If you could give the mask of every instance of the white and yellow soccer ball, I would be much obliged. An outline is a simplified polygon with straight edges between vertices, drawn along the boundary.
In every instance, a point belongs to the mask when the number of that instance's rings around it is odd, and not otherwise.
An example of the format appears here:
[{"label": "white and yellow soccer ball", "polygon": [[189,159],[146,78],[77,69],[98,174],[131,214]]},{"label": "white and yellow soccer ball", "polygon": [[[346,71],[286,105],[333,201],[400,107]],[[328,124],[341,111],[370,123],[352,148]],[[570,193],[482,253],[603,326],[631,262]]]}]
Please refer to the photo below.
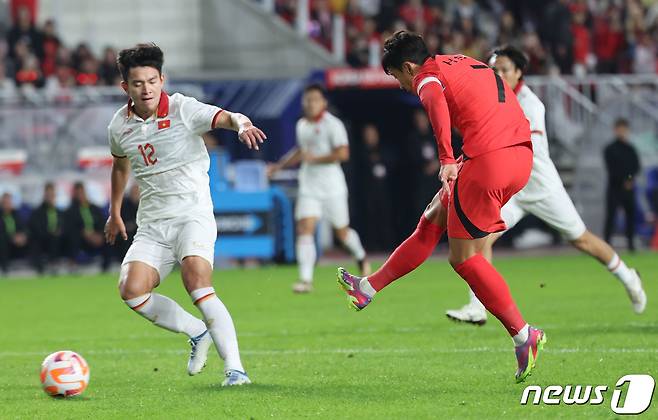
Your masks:
[{"label": "white and yellow soccer ball", "polygon": [[49,395],[54,397],[58,396],[67,397],[81,394],[85,390],[89,383],[90,373],[89,366],[82,356],[72,351],[58,351],[47,356],[42,363],[41,367],[40,378],[43,389]]}]

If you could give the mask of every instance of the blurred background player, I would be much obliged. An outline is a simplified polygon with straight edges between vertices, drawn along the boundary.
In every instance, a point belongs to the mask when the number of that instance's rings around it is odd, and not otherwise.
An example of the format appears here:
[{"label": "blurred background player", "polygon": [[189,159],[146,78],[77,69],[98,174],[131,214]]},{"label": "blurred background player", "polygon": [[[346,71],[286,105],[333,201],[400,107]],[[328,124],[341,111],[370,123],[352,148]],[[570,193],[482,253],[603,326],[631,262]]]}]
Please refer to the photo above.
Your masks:
[{"label": "blurred background player", "polygon": [[[108,127],[110,148],[114,157],[111,176],[111,197],[110,214],[105,227],[107,241],[113,244],[119,235],[126,241],[128,237],[121,213],[123,197],[131,168],[140,187],[140,200],[137,218],[138,229],[133,242],[124,259],[120,275],[119,288],[122,298],[129,307],[158,326],[174,332],[182,332],[189,336],[192,349],[188,364],[188,375],[198,375],[206,363],[208,350],[213,342],[225,363],[224,387],[251,383],[240,360],[236,333],[231,316],[212,288],[212,273],[217,229],[209,187],[209,157],[201,136],[213,128],[224,128],[237,131],[240,141],[255,149],[266,137],[245,115],[230,112],[179,94],[169,96],[162,90],[164,79],[162,72],[163,52],[154,44],[140,44],[133,48],[122,50],[118,58],[118,66],[122,76],[122,87],[130,97],[128,103],[116,112]],[[176,262],[180,264],[183,283],[193,302],[203,315],[205,323],[187,312],[173,300],[152,292],[171,271]]]},{"label": "blurred background player", "polygon": [[[520,313],[504,279],[481,254],[490,234],[504,230],[505,226],[499,212],[509,199],[526,185],[532,169],[532,148],[529,125],[511,89],[487,66],[462,54],[430,56],[422,36],[406,31],[398,31],[385,42],[382,63],[384,70],[396,78],[404,90],[417,94],[429,117],[437,141],[441,166],[440,177],[444,194],[438,194],[421,218],[416,232],[404,242],[373,276],[358,278],[339,268],[337,281],[346,291],[353,307],[358,310],[365,308],[375,294],[393,280],[390,276],[377,276],[390,265],[396,270],[408,268],[414,263],[407,261],[410,252],[412,260],[419,261],[418,256],[428,256],[446,229],[449,240],[449,262],[457,273],[466,281],[488,310],[498,318],[512,338],[518,363],[515,379],[520,383],[530,374],[546,339],[544,332],[528,325]],[[458,164],[452,150],[451,120],[463,135],[463,162]]]},{"label": "blurred background player", "polygon": [[42,204],[31,214],[28,224],[32,259],[35,267],[38,273],[43,273],[46,267],[52,272],[54,269],[53,263],[61,256],[63,213],[55,206],[56,194],[54,183],[47,182],[44,188],[44,195]]},{"label": "blurred background player", "polygon": [[309,84],[304,90],[302,98],[303,117],[297,123],[296,129],[297,145],[268,169],[270,175],[281,169],[301,163],[299,175],[299,191],[295,212],[297,236],[296,243],[296,253],[299,270],[299,281],[292,286],[295,293],[307,293],[312,291],[313,272],[317,256],[314,236],[319,218],[325,218],[330,222],[339,241],[357,261],[362,275],[369,275],[370,267],[358,233],[349,226],[348,190],[341,164],[349,159],[349,147],[346,129],[341,121],[327,110],[328,105],[323,86],[316,84]]},{"label": "blurred background player", "polygon": [[[513,90],[530,124],[533,147],[533,166],[531,176],[526,186],[502,207],[501,216],[507,228],[511,230],[526,214],[533,214],[559,232],[575,247],[593,257],[608,268],[610,272],[622,282],[631,300],[635,313],[642,313],[646,305],[646,298],[639,275],[635,269],[629,268],[609,245],[587,229],[563,185],[556,168],[550,157],[546,132],[544,105],[528,86],[524,84],[523,75],[528,62],[523,52],[513,47],[509,46],[495,51],[489,63],[499,75]],[[485,307],[470,290],[470,302],[459,310],[447,310],[446,314],[450,319],[476,324],[484,324],[487,317]],[[505,232],[488,235],[488,240],[482,251],[483,256],[492,261],[492,246]],[[623,173],[622,178],[631,183],[632,159],[628,159],[628,165],[622,158],[617,171]],[[633,157],[631,153],[620,153],[618,155]],[[626,144],[622,143],[620,147],[626,152]]]},{"label": "blurred background player", "polygon": [[25,226],[17,211],[14,207],[12,196],[10,193],[3,193],[0,202],[0,270],[6,275],[10,267],[10,262],[15,259],[24,255],[28,241]]},{"label": "blurred background player", "polygon": [[636,209],[635,194],[635,179],[640,171],[640,164],[637,152],[630,142],[629,125],[627,119],[621,118],[616,121],[614,126],[615,138],[604,150],[605,163],[608,176],[608,182],[606,198],[605,240],[609,243],[615,226],[618,207],[623,207],[625,217],[625,233],[629,250],[634,252],[635,220]]}]

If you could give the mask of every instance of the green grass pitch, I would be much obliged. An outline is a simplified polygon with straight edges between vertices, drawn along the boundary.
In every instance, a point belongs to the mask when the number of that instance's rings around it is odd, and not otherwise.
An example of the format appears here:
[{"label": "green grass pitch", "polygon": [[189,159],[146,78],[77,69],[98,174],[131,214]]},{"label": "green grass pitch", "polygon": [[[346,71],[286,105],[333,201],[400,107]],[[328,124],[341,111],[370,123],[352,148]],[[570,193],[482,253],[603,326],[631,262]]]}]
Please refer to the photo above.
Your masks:
[{"label": "green grass pitch", "polygon": [[[549,341],[534,373],[525,384],[515,385],[513,376],[516,365],[510,338],[492,316],[484,327],[455,324],[446,320],[443,310],[460,306],[466,299],[466,288],[444,260],[433,260],[379,294],[369,308],[358,314],[347,308],[347,300],[335,282],[335,267],[323,266],[316,270],[316,293],[302,296],[292,295],[290,287],[297,274],[295,266],[214,272],[215,289],[231,311],[238,331],[243,360],[254,385],[232,389],[220,388],[222,365],[214,350],[205,371],[197,377],[186,376],[187,338],[160,329],[128,310],[117,295],[115,275],[44,278],[31,280],[0,279],[0,418],[48,419],[107,418],[226,418],[247,419],[316,417],[321,418],[497,418],[614,417],[609,405],[615,383],[624,374],[643,373],[658,379],[658,254],[627,255],[626,262],[642,271],[649,302],[645,315],[635,316],[621,284],[594,261],[582,256],[499,259],[495,264],[506,278],[527,321],[545,329]],[[69,400],[53,399],[41,392],[38,375],[41,360],[50,352],[67,349],[79,352],[88,360],[91,370],[91,384],[83,396]],[[566,406],[519,405],[522,392],[526,384],[551,385],[609,385],[603,405]],[[178,274],[172,274],[158,290],[197,314],[182,286]],[[644,417],[658,418],[658,395]]]}]

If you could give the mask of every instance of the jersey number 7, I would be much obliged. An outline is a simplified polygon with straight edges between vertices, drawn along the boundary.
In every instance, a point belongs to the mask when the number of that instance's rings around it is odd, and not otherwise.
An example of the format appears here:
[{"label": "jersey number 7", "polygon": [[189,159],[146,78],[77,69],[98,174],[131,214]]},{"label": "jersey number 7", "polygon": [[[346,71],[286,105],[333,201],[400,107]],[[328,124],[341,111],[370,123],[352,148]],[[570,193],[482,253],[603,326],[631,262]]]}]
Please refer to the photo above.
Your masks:
[{"label": "jersey number 7", "polygon": [[[504,103],[505,101],[505,92],[504,85],[503,81],[498,74],[494,71],[494,74],[497,86],[498,98],[498,102],[500,103]],[[485,65],[472,65],[471,67],[476,70],[483,69],[488,69],[492,70],[491,68]]]},{"label": "jersey number 7", "polygon": [[146,145],[140,145],[139,144],[138,149],[142,156],[145,164],[146,166],[153,165],[157,162],[157,158],[154,157],[155,151],[154,147],[149,143],[144,144]]}]

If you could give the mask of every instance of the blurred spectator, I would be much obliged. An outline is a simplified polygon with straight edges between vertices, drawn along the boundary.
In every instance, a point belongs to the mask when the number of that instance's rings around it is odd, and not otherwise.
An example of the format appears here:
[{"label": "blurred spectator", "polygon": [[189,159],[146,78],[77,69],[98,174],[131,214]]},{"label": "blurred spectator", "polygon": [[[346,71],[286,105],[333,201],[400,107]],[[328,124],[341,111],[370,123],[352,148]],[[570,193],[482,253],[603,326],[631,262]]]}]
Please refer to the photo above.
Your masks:
[{"label": "blurred spectator", "polygon": [[24,43],[28,51],[34,53],[38,57],[42,57],[42,36],[33,24],[30,10],[26,7],[20,7],[17,12],[17,19],[14,24],[10,29],[7,35],[7,40],[9,48],[9,58],[16,59],[16,45],[20,42]]},{"label": "blurred spectator", "polygon": [[634,49],[633,69],[634,73],[647,74],[655,74],[657,69],[656,64],[656,45],[650,34],[646,32],[643,32],[638,35],[638,41]]},{"label": "blurred spectator", "polygon": [[24,92],[29,89],[39,88],[44,86],[44,81],[37,57],[33,55],[29,55],[21,61],[15,76],[16,85],[20,87]]},{"label": "blurred spectator", "polygon": [[130,189],[128,194],[124,196],[121,209],[121,216],[125,226],[128,239],[124,240],[120,236],[117,240],[117,249],[118,247],[117,255],[120,261],[122,261],[126,254],[132,242],[137,230],[137,224],[136,220],[140,194],[138,184],[134,183]]},{"label": "blurred spectator", "polygon": [[76,86],[74,71],[69,65],[61,65],[56,68],[56,73],[47,79],[45,87],[46,96],[51,100],[59,102],[66,102],[71,100],[72,93],[70,89]]},{"label": "blurred spectator", "polygon": [[27,243],[27,237],[24,224],[13,205],[11,193],[3,193],[0,203],[0,270],[3,274],[7,274],[11,261],[24,256]]},{"label": "blurred spectator", "polygon": [[603,15],[596,18],[594,28],[594,49],[597,56],[597,73],[616,73],[618,70],[618,62],[621,58],[622,50],[624,46],[624,34],[622,25],[620,12],[617,7],[609,6]]},{"label": "blurred spectator", "polygon": [[362,140],[365,147],[365,168],[367,172],[363,181],[366,186],[365,193],[364,207],[366,214],[367,225],[364,237],[365,246],[370,250],[382,250],[389,249],[393,244],[392,229],[383,227],[392,227],[392,219],[389,193],[390,189],[388,178],[390,174],[390,160],[381,148],[380,133],[377,127],[373,124],[366,124],[362,130]]},{"label": "blurred spectator", "polygon": [[42,204],[33,211],[28,222],[29,234],[31,249],[32,262],[38,273],[42,274],[46,266],[53,272],[53,265],[61,254],[62,240],[62,231],[63,215],[61,211],[56,208],[55,203],[56,192],[54,184],[49,182],[44,186],[44,196]]},{"label": "blurred spectator", "polygon": [[635,198],[635,176],[639,173],[640,167],[639,158],[634,146],[630,144],[629,122],[624,119],[618,119],[614,125],[615,139],[605,149],[604,154],[606,167],[608,174],[608,182],[606,204],[605,241],[609,243],[615,226],[617,210],[620,206],[624,209],[626,227],[625,231],[629,250],[635,250],[634,242],[636,205]]},{"label": "blurred spectator", "polygon": [[591,40],[590,31],[586,23],[586,15],[584,7],[574,8],[575,11],[572,16],[573,24],[572,22],[571,31],[573,38],[573,54],[574,66],[573,73],[577,75],[582,75],[586,74],[590,58],[590,50]]},{"label": "blurred spectator", "polygon": [[73,270],[77,265],[77,260],[82,250],[89,255],[100,254],[102,258],[101,267],[104,272],[108,269],[110,262],[110,248],[106,245],[103,232],[105,218],[101,209],[89,202],[87,196],[83,182],[77,182],[73,188],[73,195],[70,207],[65,214],[64,230],[66,237],[67,251],[69,252],[70,262]]},{"label": "blurred spectator", "polygon": [[90,57],[83,59],[80,65],[79,70],[76,76],[76,81],[79,86],[92,86],[98,84],[99,78],[98,73],[99,69],[99,65],[97,60],[93,57]]},{"label": "blurred spectator", "polygon": [[521,39],[520,33],[520,29],[517,25],[515,21],[514,16],[511,11],[504,11],[501,17],[500,26],[497,41],[497,45],[512,45],[518,47]]},{"label": "blurred spectator", "polygon": [[573,41],[571,27],[571,13],[569,7],[569,0],[559,0],[556,2],[551,3],[547,6],[543,23],[540,27],[543,31],[542,37],[546,42],[550,50],[554,60],[561,73],[565,74],[569,74],[573,67]]},{"label": "blurred spectator", "polygon": [[114,48],[108,46],[105,49],[103,55],[103,59],[100,65],[98,73],[99,74],[100,82],[105,85],[111,85],[115,86],[119,84],[121,80],[121,76],[118,69],[117,64],[117,54]]},{"label": "blurred spectator", "polygon": [[71,64],[77,73],[78,72],[82,71],[83,65],[84,62],[90,59],[94,59],[93,53],[87,44],[83,42],[79,44],[71,54]]},{"label": "blurred spectator", "polygon": [[56,69],[59,50],[61,43],[56,33],[55,22],[51,18],[45,22],[43,29],[42,47],[43,51],[43,56],[41,66],[43,76],[47,78],[55,73]]}]

